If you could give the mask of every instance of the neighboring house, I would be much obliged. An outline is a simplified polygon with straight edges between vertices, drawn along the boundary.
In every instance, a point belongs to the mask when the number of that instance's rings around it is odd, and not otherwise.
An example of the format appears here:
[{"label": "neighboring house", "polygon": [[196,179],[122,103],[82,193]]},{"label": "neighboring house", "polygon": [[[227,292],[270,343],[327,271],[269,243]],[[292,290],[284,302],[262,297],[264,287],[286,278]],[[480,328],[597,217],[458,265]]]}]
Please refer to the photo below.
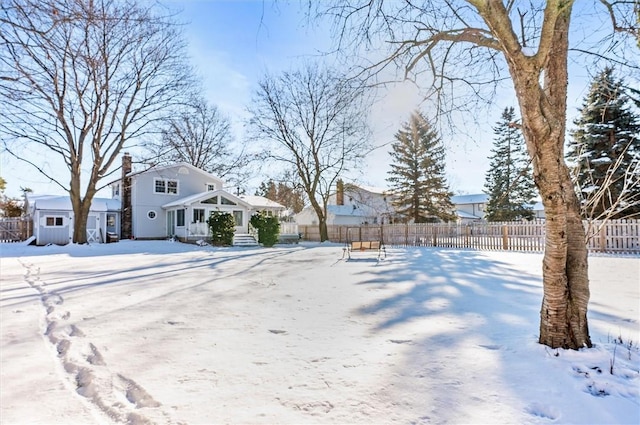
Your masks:
[{"label": "neighboring house", "polygon": [[[384,189],[352,184],[344,184],[342,191],[338,190],[329,197],[327,208],[327,225],[334,225],[389,224],[394,216],[394,212],[389,195],[387,195]],[[294,216],[295,222],[299,225],[318,225],[318,216],[310,205]]]},{"label": "neighboring house", "polygon": [[[68,244],[73,239],[73,224],[74,216],[69,196],[60,196],[44,195],[42,196],[29,196],[28,201],[30,215],[33,221],[33,235],[37,245],[57,244],[62,245]],[[101,198],[94,198],[90,210],[87,221],[87,242],[106,242],[108,233],[119,234],[120,226],[120,200]]]},{"label": "neighboring house", "polygon": [[[459,222],[465,223],[470,222],[484,220],[486,206],[489,200],[489,195],[484,193],[479,194],[461,195],[452,196],[451,200],[455,207]],[[541,202],[537,202],[531,205],[536,219],[545,219],[544,210]]]},{"label": "neighboring house", "polygon": [[[131,157],[126,153],[122,159],[122,179],[112,185],[112,199],[97,198],[93,200],[87,223],[87,242],[107,242],[109,233],[121,239],[162,239],[174,237],[184,241],[206,238],[209,233],[206,221],[213,211],[223,211],[232,214],[236,222],[236,235],[246,235],[250,233],[249,219],[255,212],[262,211],[272,215],[278,215],[285,210],[284,206],[260,196],[238,196],[224,190],[222,180],[215,176],[187,163],[156,167],[140,172],[133,172]],[[69,243],[73,237],[73,213],[69,196],[29,196],[29,203],[34,225],[34,235],[38,245]]]},{"label": "neighboring house", "polygon": [[483,219],[485,214],[485,209],[489,199],[489,195],[482,193],[481,194],[461,195],[456,195],[451,197],[451,201],[454,205],[458,217],[460,222],[464,223],[466,222],[479,221]]}]

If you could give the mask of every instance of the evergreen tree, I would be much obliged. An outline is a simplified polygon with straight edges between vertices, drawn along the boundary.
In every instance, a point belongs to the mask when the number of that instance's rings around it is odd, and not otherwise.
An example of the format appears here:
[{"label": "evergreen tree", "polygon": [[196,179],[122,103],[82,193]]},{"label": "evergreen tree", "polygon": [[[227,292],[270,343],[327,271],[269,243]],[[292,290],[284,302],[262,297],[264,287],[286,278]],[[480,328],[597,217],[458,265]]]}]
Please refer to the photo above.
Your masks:
[{"label": "evergreen tree", "polygon": [[261,183],[255,194],[259,196],[262,196],[279,203],[292,211],[293,214],[300,212],[304,207],[304,196],[302,190],[284,182],[278,182],[277,184],[271,179],[267,182]]},{"label": "evergreen tree", "polygon": [[417,223],[440,220],[447,221],[455,220],[454,207],[450,199],[452,195],[449,189],[444,175],[445,163],[445,154],[444,147],[436,132],[422,113],[416,111],[395,135],[396,140],[392,145],[391,155],[393,160],[387,180],[395,199],[393,204],[398,214]]},{"label": "evergreen tree", "polygon": [[605,218],[620,218],[634,216],[640,214],[640,182],[637,177],[640,166],[640,118],[631,108],[629,95],[622,81],[614,77],[612,68],[606,68],[595,77],[585,98],[579,116],[574,122],[576,127],[568,144],[567,161],[572,168],[579,196],[582,200],[584,217],[590,219]]},{"label": "evergreen tree", "polygon": [[513,107],[507,107],[503,112],[494,130],[495,136],[493,154],[490,158],[490,168],[486,174],[485,185],[485,192],[490,196],[485,211],[485,219],[489,221],[512,221],[520,219],[532,220],[534,216],[532,205],[536,192],[532,176],[532,171],[520,127],[517,121]]}]

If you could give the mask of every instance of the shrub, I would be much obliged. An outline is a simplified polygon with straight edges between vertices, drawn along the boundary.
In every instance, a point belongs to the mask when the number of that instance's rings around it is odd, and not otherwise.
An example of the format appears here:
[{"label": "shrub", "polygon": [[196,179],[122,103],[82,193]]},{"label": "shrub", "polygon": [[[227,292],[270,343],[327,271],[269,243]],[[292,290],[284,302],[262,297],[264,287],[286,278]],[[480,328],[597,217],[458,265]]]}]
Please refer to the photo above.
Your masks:
[{"label": "shrub", "polygon": [[235,221],[232,214],[225,212],[221,212],[213,211],[207,221],[210,231],[212,244],[218,246],[228,246],[232,245],[235,231]]},{"label": "shrub", "polygon": [[277,217],[272,216],[268,216],[262,212],[258,212],[251,217],[250,222],[251,225],[258,230],[258,242],[266,247],[271,247],[277,243],[278,239],[280,225]]}]

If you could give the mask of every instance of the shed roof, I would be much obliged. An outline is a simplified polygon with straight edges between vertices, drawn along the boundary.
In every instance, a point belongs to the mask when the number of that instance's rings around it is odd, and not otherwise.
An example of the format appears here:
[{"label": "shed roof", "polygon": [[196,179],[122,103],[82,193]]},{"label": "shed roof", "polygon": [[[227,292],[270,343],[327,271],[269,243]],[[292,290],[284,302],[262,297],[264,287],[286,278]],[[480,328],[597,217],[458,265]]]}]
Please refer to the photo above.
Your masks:
[{"label": "shed roof", "polygon": [[[72,211],[72,204],[69,196],[63,195],[41,195],[29,197],[29,201],[35,210],[69,211]],[[121,205],[120,200],[108,198],[93,198],[90,211],[98,212],[115,211],[120,211]]]}]

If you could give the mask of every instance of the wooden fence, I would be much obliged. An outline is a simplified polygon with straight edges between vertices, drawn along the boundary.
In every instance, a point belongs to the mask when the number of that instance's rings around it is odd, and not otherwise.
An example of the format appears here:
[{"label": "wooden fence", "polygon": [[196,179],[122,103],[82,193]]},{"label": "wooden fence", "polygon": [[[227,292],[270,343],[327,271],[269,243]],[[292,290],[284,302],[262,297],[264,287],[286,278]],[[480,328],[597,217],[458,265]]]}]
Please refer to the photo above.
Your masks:
[{"label": "wooden fence", "polygon": [[33,225],[32,220],[28,217],[20,217],[18,218],[4,218],[0,219],[0,243],[15,242],[23,241],[29,238],[33,233]]},{"label": "wooden fence", "polygon": [[[545,223],[540,221],[533,222],[475,223],[466,224],[452,223],[404,224],[382,225],[344,226],[328,225],[328,235],[331,242],[343,243],[356,240],[381,240],[388,246],[419,246],[514,251],[543,252],[545,244]],[[640,220],[609,220],[605,222],[584,222],[587,235],[587,246],[590,252],[600,252],[626,254],[640,254]],[[318,225],[312,226],[297,226],[303,240],[312,241],[320,241]]]}]

